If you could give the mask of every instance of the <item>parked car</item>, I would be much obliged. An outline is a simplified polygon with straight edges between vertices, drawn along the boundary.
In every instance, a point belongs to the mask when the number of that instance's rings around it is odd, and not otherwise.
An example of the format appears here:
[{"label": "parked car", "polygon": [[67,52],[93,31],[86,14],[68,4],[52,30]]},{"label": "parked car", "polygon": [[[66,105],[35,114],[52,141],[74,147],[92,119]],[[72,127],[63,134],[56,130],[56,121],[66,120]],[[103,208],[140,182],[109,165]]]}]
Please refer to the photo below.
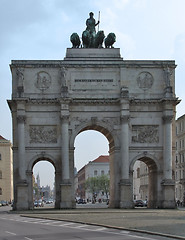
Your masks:
[{"label": "parked car", "polygon": [[46,204],[50,204],[54,202],[53,201],[52,199],[47,199],[46,202]]},{"label": "parked car", "polygon": [[135,200],[134,202],[134,206],[137,207],[144,207],[145,205],[144,201],[142,200]]},{"label": "parked car", "polygon": [[41,200],[37,200],[35,201],[34,202],[34,207],[43,207],[44,205],[43,201]]},{"label": "parked car", "polygon": [[3,200],[1,201],[0,202],[2,206],[7,206],[8,204],[8,202]]},{"label": "parked car", "polygon": [[85,199],[79,199],[77,203],[80,204],[86,204],[86,203]]}]

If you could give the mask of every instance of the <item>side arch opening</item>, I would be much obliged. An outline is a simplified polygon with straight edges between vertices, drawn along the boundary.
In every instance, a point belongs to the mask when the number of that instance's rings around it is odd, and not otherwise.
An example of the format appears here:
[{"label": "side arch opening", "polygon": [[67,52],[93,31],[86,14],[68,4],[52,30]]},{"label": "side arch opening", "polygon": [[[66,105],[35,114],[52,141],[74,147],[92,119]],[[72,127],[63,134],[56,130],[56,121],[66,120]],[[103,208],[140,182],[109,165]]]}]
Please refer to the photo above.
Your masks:
[{"label": "side arch opening", "polygon": [[[158,169],[156,164],[154,160],[151,158],[147,156],[138,157],[133,166],[133,171],[132,169],[133,175],[133,197],[135,205],[135,207],[142,207],[155,208],[157,207],[158,193],[157,188],[158,190],[158,180],[157,173]],[[142,201],[137,201],[140,200]]]},{"label": "side arch opening", "polygon": [[47,208],[54,208],[55,204],[56,195],[55,180],[55,166],[53,162],[50,158],[44,158],[40,157],[33,162],[32,169],[32,178],[33,206],[34,208],[38,208],[42,207]]}]

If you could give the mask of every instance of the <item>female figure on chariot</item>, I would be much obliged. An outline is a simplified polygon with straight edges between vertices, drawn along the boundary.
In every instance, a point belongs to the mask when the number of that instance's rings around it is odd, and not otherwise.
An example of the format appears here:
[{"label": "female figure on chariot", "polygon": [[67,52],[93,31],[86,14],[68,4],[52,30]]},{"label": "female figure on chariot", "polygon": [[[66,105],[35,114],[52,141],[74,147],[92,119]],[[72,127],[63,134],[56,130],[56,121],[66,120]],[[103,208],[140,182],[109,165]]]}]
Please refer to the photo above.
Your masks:
[{"label": "female figure on chariot", "polygon": [[94,16],[93,12],[91,12],[89,13],[90,19],[89,17],[86,21],[86,27],[87,25],[86,30],[88,30],[94,37],[96,33],[95,26],[96,26],[100,23],[99,20],[96,24],[96,22],[93,16]]}]

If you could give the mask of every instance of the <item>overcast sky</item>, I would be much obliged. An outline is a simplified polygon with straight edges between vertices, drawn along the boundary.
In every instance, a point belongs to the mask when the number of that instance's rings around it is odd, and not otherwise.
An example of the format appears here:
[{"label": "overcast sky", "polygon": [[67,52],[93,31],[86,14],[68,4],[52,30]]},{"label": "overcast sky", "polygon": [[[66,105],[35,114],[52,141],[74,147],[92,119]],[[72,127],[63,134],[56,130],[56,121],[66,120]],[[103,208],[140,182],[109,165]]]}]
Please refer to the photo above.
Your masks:
[{"label": "overcast sky", "polygon": [[[114,46],[120,48],[122,57],[127,60],[175,60],[177,65],[176,72],[176,95],[182,100],[177,109],[177,118],[185,113],[185,44],[185,0],[81,0],[80,1],[68,0],[0,0],[0,134],[7,139],[11,140],[12,136],[11,115],[6,100],[11,98],[11,75],[9,67],[11,60],[43,60],[49,59],[54,60],[65,58],[66,48],[71,47],[70,36],[73,32],[77,32],[80,36],[85,28],[85,21],[89,16],[89,12],[94,12],[95,19],[98,20],[98,13],[100,10],[100,30],[104,30],[106,36],[110,31],[116,34],[117,40]],[[97,157],[98,152],[89,156],[85,155],[84,147],[82,147],[84,153],[80,152],[79,169],[84,163]],[[106,154],[107,150],[107,141],[102,140],[105,144],[100,145],[102,150],[102,154]],[[84,137],[79,137],[79,142],[83,143]],[[75,145],[78,146],[78,138]]]}]

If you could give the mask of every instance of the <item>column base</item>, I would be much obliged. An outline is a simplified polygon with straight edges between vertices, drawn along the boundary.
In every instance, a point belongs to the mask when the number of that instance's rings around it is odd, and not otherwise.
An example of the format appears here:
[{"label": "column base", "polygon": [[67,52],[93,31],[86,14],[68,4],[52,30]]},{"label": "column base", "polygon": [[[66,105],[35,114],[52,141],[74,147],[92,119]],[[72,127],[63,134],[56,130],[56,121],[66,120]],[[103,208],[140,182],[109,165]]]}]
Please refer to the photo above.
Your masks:
[{"label": "column base", "polygon": [[17,196],[13,205],[13,210],[28,210],[29,208],[28,190],[28,183],[27,185],[26,181],[25,181],[18,183],[15,187],[16,191],[15,195]]},{"label": "column base", "polygon": [[76,208],[76,206],[73,194],[72,193],[72,184],[70,183],[62,183],[61,185],[60,183],[61,191],[61,197],[60,208],[63,209],[67,209]]},{"label": "column base", "polygon": [[120,202],[119,207],[122,208],[126,209],[130,209],[134,208],[133,198],[132,193],[133,193],[132,189],[132,185],[129,179],[122,179],[120,182]]},{"label": "column base", "polygon": [[165,179],[161,182],[163,194],[163,198],[160,202],[161,207],[159,208],[172,209],[176,208],[175,195],[175,184],[174,180],[170,179]]}]

